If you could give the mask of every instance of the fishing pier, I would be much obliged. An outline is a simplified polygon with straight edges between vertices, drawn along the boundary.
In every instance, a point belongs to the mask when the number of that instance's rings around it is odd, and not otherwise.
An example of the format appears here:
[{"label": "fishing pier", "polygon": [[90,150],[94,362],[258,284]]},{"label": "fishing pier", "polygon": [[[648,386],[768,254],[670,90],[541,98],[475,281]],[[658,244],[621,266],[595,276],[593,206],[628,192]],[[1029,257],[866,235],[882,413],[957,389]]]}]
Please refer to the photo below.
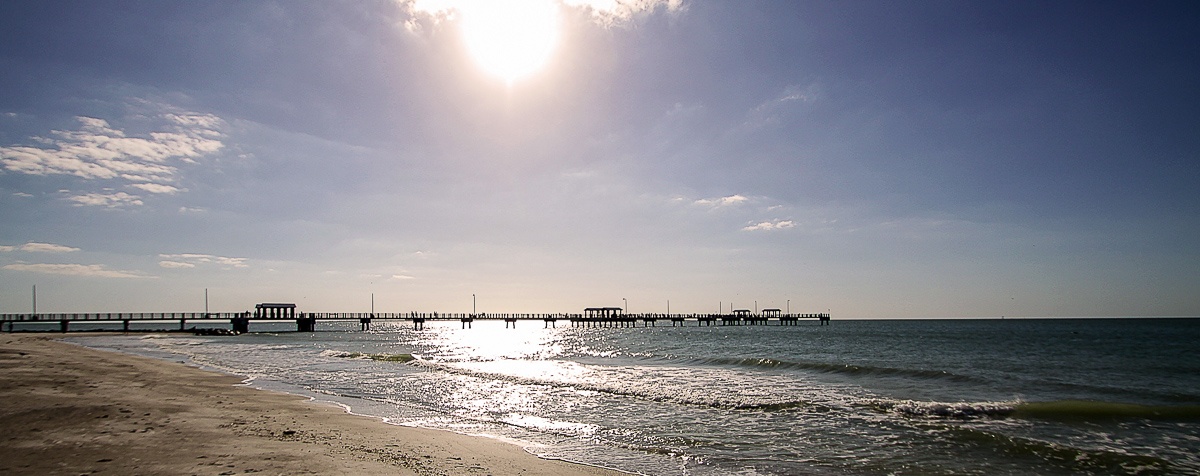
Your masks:
[{"label": "fishing pier", "polygon": [[[827,325],[831,319],[828,313],[788,314],[776,309],[766,309],[756,314],[748,310],[733,310],[729,313],[705,314],[664,314],[652,313],[628,314],[618,307],[587,308],[581,313],[448,313],[426,312],[388,313],[358,313],[296,312],[296,305],[289,303],[260,303],[255,306],[255,310],[235,313],[60,313],[0,314],[0,331],[46,330],[45,323],[65,334],[73,323],[106,324],[119,324],[122,331],[129,332],[131,323],[178,323],[178,331],[201,331],[224,330],[213,325],[229,324],[228,333],[249,333],[253,322],[280,322],[293,321],[297,332],[316,332],[318,322],[357,321],[364,332],[370,330],[372,324],[381,321],[409,321],[415,330],[421,330],[427,322],[445,321],[459,322],[464,329],[471,328],[473,323],[480,321],[503,321],[506,328],[515,328],[519,321],[541,321],[545,328],[557,327],[560,322],[575,327],[608,328],[651,327],[668,323],[673,327],[687,327],[691,322],[698,326],[793,326],[802,321],[815,321],[820,325]],[[196,329],[195,324],[205,324],[207,329]]]}]

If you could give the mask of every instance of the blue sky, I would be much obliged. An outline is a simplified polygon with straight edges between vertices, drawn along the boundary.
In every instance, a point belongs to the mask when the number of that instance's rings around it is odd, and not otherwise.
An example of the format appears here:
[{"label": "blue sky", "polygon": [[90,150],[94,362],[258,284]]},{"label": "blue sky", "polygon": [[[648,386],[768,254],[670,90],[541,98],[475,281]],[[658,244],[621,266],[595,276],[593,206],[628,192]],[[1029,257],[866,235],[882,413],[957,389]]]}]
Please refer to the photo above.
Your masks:
[{"label": "blue sky", "polygon": [[374,2],[3,2],[0,13],[0,312],[28,312],[36,284],[39,312],[198,311],[208,288],[213,311],[240,311],[258,302],[295,302],[306,311],[366,311],[374,292],[377,311],[470,311],[472,293],[486,312],[577,312],[584,307],[628,305],[631,312],[702,312],[773,307],[845,317],[1197,315],[1200,305],[1200,39],[1200,9],[1191,2],[742,2],[573,0],[548,4],[554,24],[545,56],[519,78],[489,71],[471,34],[486,19],[510,36],[530,30],[514,3],[482,14],[462,1]]}]

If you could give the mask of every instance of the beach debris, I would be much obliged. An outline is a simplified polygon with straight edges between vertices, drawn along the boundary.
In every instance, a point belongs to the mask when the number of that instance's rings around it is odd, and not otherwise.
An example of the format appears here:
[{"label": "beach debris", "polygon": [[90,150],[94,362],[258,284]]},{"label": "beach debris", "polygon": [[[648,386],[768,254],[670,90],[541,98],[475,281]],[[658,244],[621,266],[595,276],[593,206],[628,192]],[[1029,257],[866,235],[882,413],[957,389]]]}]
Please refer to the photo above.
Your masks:
[{"label": "beach debris", "polygon": [[192,328],[193,334],[197,336],[236,336],[241,334],[241,332],[227,329],[217,328]]},{"label": "beach debris", "polygon": [[412,354],[402,353],[398,354],[380,353],[347,352],[331,351],[325,351],[322,355],[342,358],[359,359],[366,359],[378,361],[406,363],[417,359]]}]

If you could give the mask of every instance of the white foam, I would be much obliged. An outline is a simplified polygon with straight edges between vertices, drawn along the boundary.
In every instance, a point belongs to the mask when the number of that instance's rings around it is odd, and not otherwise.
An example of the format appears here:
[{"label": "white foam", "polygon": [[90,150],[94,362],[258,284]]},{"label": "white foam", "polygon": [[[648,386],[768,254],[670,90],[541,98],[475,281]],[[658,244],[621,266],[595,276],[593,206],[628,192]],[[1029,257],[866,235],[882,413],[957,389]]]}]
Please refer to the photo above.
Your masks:
[{"label": "white foam", "polygon": [[905,400],[871,399],[862,403],[881,411],[912,416],[929,417],[956,418],[1004,417],[1013,413],[1021,402],[1019,400],[1007,401],[961,402],[944,402]]}]

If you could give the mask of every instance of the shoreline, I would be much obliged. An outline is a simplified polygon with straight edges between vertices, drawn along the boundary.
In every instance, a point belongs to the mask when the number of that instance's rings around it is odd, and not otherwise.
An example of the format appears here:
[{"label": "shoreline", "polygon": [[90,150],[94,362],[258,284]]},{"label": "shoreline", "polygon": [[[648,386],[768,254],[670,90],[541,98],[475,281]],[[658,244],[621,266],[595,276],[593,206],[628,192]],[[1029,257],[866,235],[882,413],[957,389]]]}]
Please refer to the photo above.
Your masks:
[{"label": "shoreline", "polygon": [[609,475],[627,474],[615,470],[538,457],[509,442],[485,437],[391,424],[375,417],[352,413],[340,406],[303,396],[244,386],[243,378],[175,362],[91,348],[57,340],[58,335],[6,334],[0,337],[0,421],[6,442],[0,446],[0,473],[9,474],[372,474]]}]

